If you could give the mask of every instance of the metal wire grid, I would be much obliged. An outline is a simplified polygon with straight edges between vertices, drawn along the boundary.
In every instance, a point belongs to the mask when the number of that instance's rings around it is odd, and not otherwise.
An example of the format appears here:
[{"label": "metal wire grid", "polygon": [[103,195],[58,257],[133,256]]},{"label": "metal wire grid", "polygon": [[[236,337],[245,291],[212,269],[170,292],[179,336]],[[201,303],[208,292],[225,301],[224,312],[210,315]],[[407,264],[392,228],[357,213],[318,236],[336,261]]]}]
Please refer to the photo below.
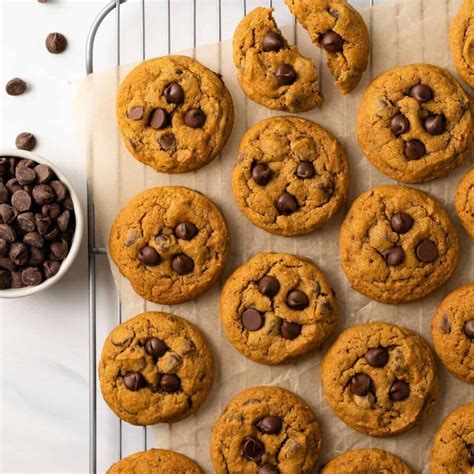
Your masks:
[{"label": "metal wire grid", "polygon": [[[89,472],[95,474],[97,470],[97,369],[96,332],[97,328],[96,257],[101,256],[106,256],[106,248],[97,246],[96,241],[95,218],[94,205],[90,188],[88,186],[87,195],[88,229],[88,264],[89,286]],[[121,65],[121,5],[128,0],[111,0],[99,13],[90,27],[86,45],[86,74],[94,73],[94,50],[96,35],[105,18],[115,10],[116,67]],[[140,4],[141,56],[142,60],[146,60],[146,0],[139,0]],[[167,0],[167,52],[171,54],[171,0]],[[217,0],[217,23],[218,41],[222,41],[222,0]],[[193,0],[193,46],[195,49],[197,42],[197,0]],[[122,323],[122,311],[120,299],[117,294],[117,324]],[[119,457],[122,458],[122,420],[119,420]],[[143,427],[143,450],[147,449],[148,443],[146,427]],[[244,17],[247,13],[247,0],[240,0],[242,5],[242,13]],[[269,6],[273,7],[273,0],[267,0]],[[369,0],[368,5],[373,6],[375,0]]]}]

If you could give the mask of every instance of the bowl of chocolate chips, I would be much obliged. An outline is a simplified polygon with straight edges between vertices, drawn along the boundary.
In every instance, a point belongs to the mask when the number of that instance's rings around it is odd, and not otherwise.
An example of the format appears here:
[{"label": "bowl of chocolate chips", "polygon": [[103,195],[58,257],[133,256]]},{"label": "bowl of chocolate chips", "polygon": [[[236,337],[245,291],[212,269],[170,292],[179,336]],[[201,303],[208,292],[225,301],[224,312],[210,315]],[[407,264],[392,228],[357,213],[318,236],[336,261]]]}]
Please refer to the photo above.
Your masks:
[{"label": "bowl of chocolate chips", "polygon": [[84,227],[83,216],[77,195],[69,181],[59,169],[47,160],[31,152],[19,150],[0,150],[0,298],[24,297],[48,288],[58,281],[71,266],[79,251]]}]

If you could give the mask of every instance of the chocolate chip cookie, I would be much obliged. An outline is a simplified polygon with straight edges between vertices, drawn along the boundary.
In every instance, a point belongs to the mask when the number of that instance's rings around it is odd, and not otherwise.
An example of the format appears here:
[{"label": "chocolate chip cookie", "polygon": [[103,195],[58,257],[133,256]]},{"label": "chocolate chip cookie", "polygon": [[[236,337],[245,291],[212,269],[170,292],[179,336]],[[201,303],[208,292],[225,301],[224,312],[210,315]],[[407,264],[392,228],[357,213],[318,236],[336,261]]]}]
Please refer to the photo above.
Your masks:
[{"label": "chocolate chip cookie", "polygon": [[370,39],[367,27],[361,15],[344,0],[284,0],[297,20],[308,32],[313,43],[326,51],[328,67],[336,80],[336,84],[344,95],[349,93],[358,85],[363,74],[367,67],[370,48]]},{"label": "chocolate chip cookie", "polygon": [[400,458],[389,452],[379,449],[356,449],[342,454],[334,458],[321,469],[320,474],[370,474],[374,473],[387,474],[412,474],[413,472]]},{"label": "chocolate chip cookie", "polygon": [[435,349],[442,362],[453,375],[469,383],[474,383],[474,284],[472,283],[457,288],[446,296],[440,305],[433,319],[431,329]]},{"label": "chocolate chip cookie", "polygon": [[279,364],[298,357],[321,345],[333,331],[338,319],[338,307],[332,289],[319,269],[308,260],[294,255],[275,253],[261,253],[252,258],[233,273],[226,282],[221,292],[221,315],[223,327],[228,339],[237,350],[254,361],[271,365]]},{"label": "chocolate chip cookie", "polygon": [[99,365],[99,379],[104,400],[115,414],[129,423],[136,425],[149,425],[164,422],[176,422],[192,414],[202,405],[211,389],[214,378],[214,359],[208,343],[202,334],[194,325],[175,315],[159,312],[144,312],[130,319],[113,329],[105,341]]},{"label": "chocolate chip cookie", "polygon": [[311,232],[324,225],[341,207],[347,196],[349,184],[349,166],[346,152],[337,139],[322,127],[306,119],[288,116],[268,118],[257,123],[249,129],[241,140],[238,159],[233,171],[232,184],[234,196],[241,211],[252,223],[271,233],[287,236],[299,235]]},{"label": "chocolate chip cookie", "polygon": [[472,88],[474,88],[474,0],[464,0],[463,4],[456,15],[452,23],[450,31],[450,42],[452,55],[458,72],[465,82]]},{"label": "chocolate chip cookie", "polygon": [[117,118],[126,148],[136,159],[160,172],[171,173],[182,173],[200,168],[217,156],[229,138],[233,126],[234,114],[232,99],[222,80],[213,72],[192,58],[184,56],[167,56],[145,61],[132,70],[121,84],[117,100]]},{"label": "chocolate chip cookie", "polygon": [[459,241],[454,227],[447,214],[436,201],[422,191],[401,186],[387,185],[374,188],[364,193],[354,201],[341,227],[340,238],[340,250],[342,267],[353,288],[366,296],[379,302],[393,304],[407,303],[424,297],[438,289],[449,279],[457,264],[459,252]]},{"label": "chocolate chip cookie", "polygon": [[474,472],[474,401],[459,408],[446,417],[435,437],[433,442],[430,460],[430,470],[431,474],[468,474]]},{"label": "chocolate chip cookie", "polygon": [[237,473],[268,474],[306,474],[312,472],[318,458],[321,442],[321,435],[318,422],[314,413],[306,403],[294,394],[282,388],[265,386],[250,388],[243,391],[232,400],[213,427],[211,443],[211,457],[217,474]]},{"label": "chocolate chip cookie", "polygon": [[120,271],[130,282],[135,291],[144,299],[162,304],[176,304],[191,300],[206,292],[218,278],[222,272],[226,263],[229,249],[229,235],[225,219],[215,204],[199,192],[183,187],[158,187],[142,192],[127,203],[115,219],[109,237],[109,248],[110,254]]},{"label": "chocolate chip cookie", "polygon": [[434,358],[428,345],[423,339],[411,330],[397,326],[380,322],[375,322],[351,327],[342,332],[324,355],[321,365],[321,375],[325,398],[332,409],[339,418],[352,428],[370,436],[384,437],[407,431],[430,413],[438,396],[439,384]]},{"label": "chocolate chip cookie", "polygon": [[124,458],[112,466],[107,472],[107,474],[168,474],[172,472],[174,474],[204,474],[204,472],[193,460],[182,454],[172,451],[161,449],[151,449],[147,451],[135,453]]},{"label": "chocolate chip cookie", "polygon": [[276,24],[272,16],[272,8],[258,7],[245,16],[238,25],[233,37],[233,59],[238,72],[238,80],[242,89],[247,96],[256,102],[270,109],[285,111],[298,112],[312,109],[319,106],[323,101],[323,97],[318,90],[318,75],[314,61],[301,55],[295,46],[289,45]]},{"label": "chocolate chip cookie", "polygon": [[407,183],[419,183],[429,181],[446,175],[462,163],[471,149],[472,135],[472,116],[469,97],[456,80],[447,70],[429,64],[415,64],[391,69],[375,78],[365,92],[360,105],[357,120],[357,133],[360,146],[367,157],[379,170],[394,179]]},{"label": "chocolate chip cookie", "polygon": [[474,239],[474,168],[472,168],[462,179],[457,186],[455,202],[456,211],[461,223],[468,234]]}]

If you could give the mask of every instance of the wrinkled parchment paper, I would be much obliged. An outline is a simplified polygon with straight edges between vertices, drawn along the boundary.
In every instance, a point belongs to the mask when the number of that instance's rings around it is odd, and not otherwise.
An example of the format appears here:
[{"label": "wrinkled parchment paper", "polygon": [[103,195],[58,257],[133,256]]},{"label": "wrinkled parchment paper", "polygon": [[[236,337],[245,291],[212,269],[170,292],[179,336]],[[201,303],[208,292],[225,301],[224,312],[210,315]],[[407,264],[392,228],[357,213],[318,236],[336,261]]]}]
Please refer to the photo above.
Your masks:
[{"label": "wrinkled parchment paper", "polygon": [[95,203],[97,228],[105,243],[115,215],[128,199],[147,188],[163,185],[184,185],[201,191],[219,205],[228,220],[232,238],[232,250],[224,277],[213,289],[196,301],[170,307],[161,307],[144,301],[135,294],[113,264],[111,268],[120,292],[124,320],[144,310],[160,309],[180,315],[195,323],[206,334],[215,352],[217,376],[214,388],[204,406],[192,417],[172,425],[160,425],[152,428],[153,438],[148,444],[183,452],[199,462],[206,471],[213,472],[209,454],[210,428],[231,398],[245,387],[263,384],[283,386],[297,393],[311,405],[321,422],[323,437],[321,463],[347,450],[365,447],[380,447],[398,454],[411,465],[415,472],[426,472],[432,437],[445,416],[460,405],[474,399],[474,388],[456,379],[440,366],[442,392],[434,412],[423,422],[407,433],[386,439],[371,438],[355,432],[336,417],[323,400],[319,371],[322,350],[298,362],[277,367],[269,367],[252,362],[235,351],[226,339],[221,329],[218,306],[221,283],[235,268],[259,251],[291,252],[311,258],[324,272],[335,289],[342,311],[339,332],[345,327],[368,321],[380,320],[404,325],[418,332],[430,341],[430,323],[436,307],[444,296],[455,287],[474,280],[473,243],[462,229],[455,214],[453,202],[456,184],[473,163],[472,159],[447,177],[418,187],[430,193],[448,209],[461,238],[461,259],[453,278],[439,291],[420,302],[408,305],[390,306],[371,301],[351,289],[340,267],[338,247],[338,229],[350,203],[361,193],[373,186],[393,181],[376,170],[364,157],[358,146],[354,129],[356,112],[362,94],[371,78],[390,67],[417,62],[427,62],[450,68],[455,73],[448,47],[449,22],[459,7],[459,0],[408,0],[365,10],[364,15],[372,37],[372,61],[360,85],[350,96],[342,97],[336,89],[320,51],[312,45],[306,32],[299,25],[284,29],[289,42],[296,40],[301,53],[315,58],[320,70],[321,84],[326,100],[321,108],[301,115],[324,125],[342,141],[349,154],[352,174],[350,197],[343,211],[321,230],[304,237],[288,238],[273,236],[254,226],[239,212],[231,193],[231,171],[236,158],[239,141],[247,128],[260,119],[276,114],[246,99],[238,85],[229,42],[199,47],[187,53],[222,75],[235,101],[236,117],[233,133],[222,154],[210,164],[196,172],[178,175],[159,174],[132,158],[121,143],[115,116],[115,98],[119,83],[133,66],[126,66],[87,77],[81,87],[78,103],[78,112],[80,135],[88,156],[88,176]]}]

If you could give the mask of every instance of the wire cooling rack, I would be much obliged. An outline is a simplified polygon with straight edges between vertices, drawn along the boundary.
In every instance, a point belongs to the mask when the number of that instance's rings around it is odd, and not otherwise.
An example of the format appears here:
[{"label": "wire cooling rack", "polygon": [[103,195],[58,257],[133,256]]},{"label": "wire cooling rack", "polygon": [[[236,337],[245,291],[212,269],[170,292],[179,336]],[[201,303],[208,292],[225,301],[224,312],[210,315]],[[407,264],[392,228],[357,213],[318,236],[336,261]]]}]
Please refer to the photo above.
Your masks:
[{"label": "wire cooling rack", "polygon": [[[97,295],[98,278],[97,267],[98,259],[104,259],[106,255],[106,249],[97,242],[94,206],[91,190],[88,188],[87,197],[88,225],[88,260],[89,290],[89,447],[89,473],[96,473],[98,469],[98,447],[97,424],[98,413],[97,398],[97,327],[101,314],[98,314]],[[191,9],[192,27],[192,34],[190,42],[185,47],[196,47],[198,28],[216,28],[216,40],[220,42],[223,38],[223,21],[230,8],[235,14],[235,8],[239,10],[240,17],[245,15],[256,6],[276,6],[278,0],[158,0],[163,7],[160,14],[166,16],[166,52],[171,54],[173,34],[171,14],[174,5]],[[133,3],[139,8],[138,25],[140,36],[140,46],[135,57],[134,61],[147,59],[147,8],[153,0],[112,0],[102,8],[94,20],[89,31],[86,47],[86,74],[94,73],[97,34],[109,16],[114,15],[115,66],[120,66],[123,58],[121,43],[122,37],[128,36],[129,31],[122,31],[122,24],[121,17],[127,13],[122,5],[126,3]],[[151,446],[146,427],[142,427],[141,442],[133,443],[137,450],[145,450]],[[217,24],[209,25],[209,19],[198,14],[200,10],[211,6],[216,10]],[[121,459],[125,453],[123,449],[124,429],[122,420],[118,420],[118,457]],[[373,6],[377,0],[355,0],[350,3],[359,8]],[[122,320],[122,312],[119,298],[116,294],[117,307],[116,324],[120,324]],[[225,30],[226,37],[231,37],[232,31]],[[378,0],[380,4],[384,0]]]}]

